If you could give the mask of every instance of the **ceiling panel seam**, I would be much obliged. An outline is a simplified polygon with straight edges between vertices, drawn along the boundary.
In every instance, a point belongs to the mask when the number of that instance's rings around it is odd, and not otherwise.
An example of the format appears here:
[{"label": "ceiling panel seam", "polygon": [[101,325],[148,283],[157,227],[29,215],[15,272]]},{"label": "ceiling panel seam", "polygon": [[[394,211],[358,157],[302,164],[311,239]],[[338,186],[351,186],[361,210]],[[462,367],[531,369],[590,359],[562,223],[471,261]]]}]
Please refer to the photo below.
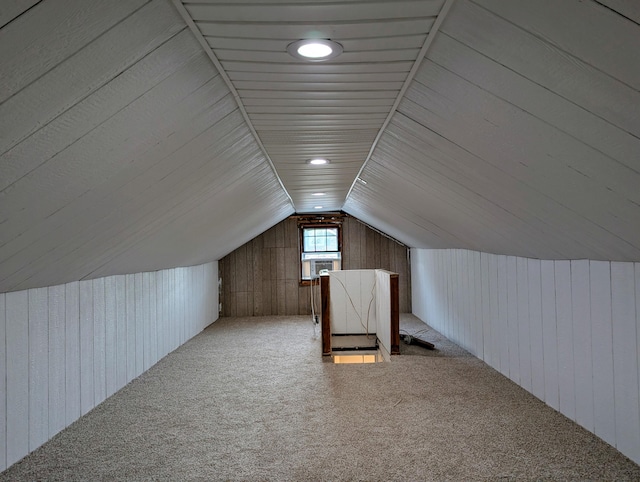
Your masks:
[{"label": "ceiling panel seam", "polygon": [[396,111],[407,90],[418,70],[440,28],[451,8],[455,0],[446,0],[432,27],[429,32],[421,49],[389,112],[378,132],[365,159],[356,176],[352,182],[343,204],[346,203],[363,171],[371,157],[379,141]]},{"label": "ceiling panel seam", "polygon": [[296,208],[292,198],[286,188],[256,130],[251,121],[237,90],[234,86],[223,66],[202,34],[184,6],[181,0],[172,0],[173,4],[196,38],[220,74],[234,97],[240,111],[245,121],[255,140],[270,166],[283,191],[286,195],[294,211]]}]

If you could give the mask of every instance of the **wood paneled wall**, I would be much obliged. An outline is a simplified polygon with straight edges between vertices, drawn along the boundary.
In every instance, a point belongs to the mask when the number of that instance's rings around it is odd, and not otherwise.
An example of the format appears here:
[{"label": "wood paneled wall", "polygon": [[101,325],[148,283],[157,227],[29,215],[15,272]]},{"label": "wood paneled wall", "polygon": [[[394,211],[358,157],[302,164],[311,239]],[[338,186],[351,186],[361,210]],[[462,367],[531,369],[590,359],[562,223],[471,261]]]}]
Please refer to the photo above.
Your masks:
[{"label": "wood paneled wall", "polygon": [[607,442],[634,461],[640,464],[640,393],[639,389],[640,323],[640,263],[581,260],[541,260],[460,250],[435,250],[415,249],[411,252],[414,295],[414,314],[550,406]]},{"label": "wood paneled wall", "polygon": [[[289,217],[226,256],[219,263],[223,289],[219,297],[222,304],[222,316],[252,316],[311,314],[310,291],[311,287],[299,285],[299,235],[296,217]],[[410,266],[407,248],[369,228],[355,218],[346,216],[342,226],[343,256],[342,269],[385,269],[399,274],[400,288],[400,308],[402,312],[411,312]],[[319,308],[319,290],[316,286],[317,304]]]}]

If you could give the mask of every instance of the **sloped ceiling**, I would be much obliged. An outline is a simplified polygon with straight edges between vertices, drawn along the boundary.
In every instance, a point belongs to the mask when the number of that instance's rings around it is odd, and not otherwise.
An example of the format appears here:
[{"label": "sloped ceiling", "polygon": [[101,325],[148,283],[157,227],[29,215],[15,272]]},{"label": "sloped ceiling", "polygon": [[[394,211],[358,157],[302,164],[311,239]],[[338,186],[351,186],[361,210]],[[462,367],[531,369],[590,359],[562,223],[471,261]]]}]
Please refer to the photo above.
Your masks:
[{"label": "sloped ceiling", "polygon": [[360,175],[368,184],[355,183],[343,209],[413,246],[433,248],[456,247],[539,258],[581,258],[640,261],[640,2],[622,1],[543,0],[527,1],[485,0],[455,2],[390,123]]},{"label": "sloped ceiling", "polygon": [[[289,1],[275,0],[182,2],[178,0],[12,0],[0,2],[0,292],[108,275],[200,263],[218,259],[290,214],[313,211],[313,191],[324,191],[323,210],[342,209],[413,247],[456,247],[533,257],[640,260],[640,3],[627,0],[415,0]],[[289,57],[285,46],[308,35],[341,41],[345,53],[330,62],[309,64]],[[314,169],[303,161],[314,156],[330,157],[332,164]]]}]

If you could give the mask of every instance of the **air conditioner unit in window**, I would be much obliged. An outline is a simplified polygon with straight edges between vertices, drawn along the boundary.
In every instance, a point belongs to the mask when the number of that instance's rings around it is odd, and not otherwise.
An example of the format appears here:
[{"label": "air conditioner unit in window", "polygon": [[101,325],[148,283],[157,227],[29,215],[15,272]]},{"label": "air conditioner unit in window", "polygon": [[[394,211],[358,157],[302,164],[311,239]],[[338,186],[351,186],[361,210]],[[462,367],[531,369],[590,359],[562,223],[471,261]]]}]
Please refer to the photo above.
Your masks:
[{"label": "air conditioner unit in window", "polygon": [[320,275],[323,270],[330,271],[334,270],[334,260],[311,260],[311,277],[312,279],[316,278]]}]

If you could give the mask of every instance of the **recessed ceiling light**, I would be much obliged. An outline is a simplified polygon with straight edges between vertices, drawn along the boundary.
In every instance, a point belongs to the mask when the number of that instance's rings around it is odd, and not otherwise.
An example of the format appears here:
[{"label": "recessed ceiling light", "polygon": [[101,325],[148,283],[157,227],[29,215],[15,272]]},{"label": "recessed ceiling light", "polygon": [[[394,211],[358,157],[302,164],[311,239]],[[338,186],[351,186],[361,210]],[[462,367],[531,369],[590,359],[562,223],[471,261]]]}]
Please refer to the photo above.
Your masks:
[{"label": "recessed ceiling light", "polygon": [[327,159],[323,158],[315,158],[307,160],[307,163],[314,165],[321,165],[330,163],[331,162]]},{"label": "recessed ceiling light", "polygon": [[314,206],[314,209],[323,209],[323,206]]},{"label": "recessed ceiling light", "polygon": [[311,196],[323,196],[327,193],[323,192],[316,192],[311,194],[313,195]]},{"label": "recessed ceiling light", "polygon": [[336,57],[343,52],[343,47],[338,43],[334,41],[326,39],[303,39],[292,43],[287,46],[287,50],[289,54],[296,58],[308,61],[325,61]]}]

